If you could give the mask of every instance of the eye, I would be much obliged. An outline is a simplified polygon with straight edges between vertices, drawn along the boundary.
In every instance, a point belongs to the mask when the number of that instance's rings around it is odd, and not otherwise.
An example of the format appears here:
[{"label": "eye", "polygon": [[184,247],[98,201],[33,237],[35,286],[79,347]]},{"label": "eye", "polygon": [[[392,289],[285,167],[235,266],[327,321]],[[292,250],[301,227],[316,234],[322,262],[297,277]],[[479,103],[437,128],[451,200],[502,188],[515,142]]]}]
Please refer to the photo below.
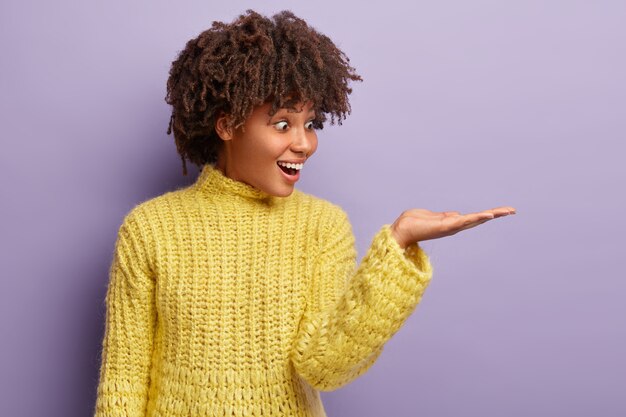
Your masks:
[{"label": "eye", "polygon": [[312,119],[305,124],[305,128],[309,130],[311,130],[315,129],[314,121]]},{"label": "eye", "polygon": [[286,130],[288,126],[288,125],[287,121],[280,121],[274,124],[277,130]]}]

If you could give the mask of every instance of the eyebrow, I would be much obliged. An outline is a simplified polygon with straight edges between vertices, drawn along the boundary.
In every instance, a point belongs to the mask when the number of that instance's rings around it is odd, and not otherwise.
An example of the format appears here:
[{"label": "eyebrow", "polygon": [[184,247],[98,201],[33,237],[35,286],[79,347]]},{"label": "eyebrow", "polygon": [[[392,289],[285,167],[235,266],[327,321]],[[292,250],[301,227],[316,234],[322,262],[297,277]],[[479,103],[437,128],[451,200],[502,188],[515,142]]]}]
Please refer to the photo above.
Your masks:
[{"label": "eyebrow", "polygon": [[[302,113],[300,112],[290,112],[286,110],[288,109],[281,109],[274,114],[275,115],[270,116],[268,115],[270,119],[278,116],[279,117],[283,117],[287,116],[294,115],[294,113]],[[312,109],[307,112],[307,115],[314,116],[318,115],[317,114],[317,112],[313,109]],[[281,112],[285,112],[285,114],[279,116],[279,112],[280,114]]]}]

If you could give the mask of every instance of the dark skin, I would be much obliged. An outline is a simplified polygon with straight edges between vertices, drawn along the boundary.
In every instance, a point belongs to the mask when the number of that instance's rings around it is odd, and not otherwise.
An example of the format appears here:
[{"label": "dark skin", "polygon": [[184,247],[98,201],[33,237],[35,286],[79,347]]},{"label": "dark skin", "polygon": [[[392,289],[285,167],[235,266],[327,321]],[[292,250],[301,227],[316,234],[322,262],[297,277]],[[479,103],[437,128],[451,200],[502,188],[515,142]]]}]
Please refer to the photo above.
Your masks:
[{"label": "dark skin", "polygon": [[[392,235],[403,250],[412,243],[454,235],[460,231],[475,227],[492,219],[516,213],[515,208],[508,206],[502,206],[492,209],[463,215],[457,211],[448,211],[439,213],[424,209],[410,209],[403,212],[391,227]],[[233,158],[240,161],[234,163],[244,167],[251,164],[246,159],[245,152],[258,154],[265,149],[274,149],[274,145],[269,145],[277,140],[262,142],[266,117],[256,116],[247,120],[248,127],[262,136],[258,139],[254,138],[246,139],[238,135],[235,140],[245,146],[239,147],[241,156]],[[315,148],[311,148],[311,143],[299,136],[294,136],[284,144],[286,155],[303,151],[310,156],[317,146],[316,132],[310,132],[315,139]],[[232,141],[234,137],[227,127],[225,114],[222,114],[216,124],[216,131],[222,139]],[[305,125],[309,117],[307,112],[299,116],[292,116],[299,120],[298,124]],[[226,172],[223,158],[218,158],[220,168]],[[256,141],[260,143],[254,148],[250,148],[250,144]],[[242,168],[237,171],[245,173],[246,169]],[[298,103],[298,106],[304,107],[304,103]],[[306,150],[301,146],[308,146]],[[269,103],[264,106],[268,107]]]},{"label": "dark skin", "polygon": [[403,249],[413,243],[454,235],[460,231],[470,229],[493,219],[517,213],[514,207],[507,206],[503,206],[486,210],[479,212],[464,214],[464,215],[457,211],[435,212],[425,209],[410,209],[403,212],[394,222],[391,226],[392,235]]}]

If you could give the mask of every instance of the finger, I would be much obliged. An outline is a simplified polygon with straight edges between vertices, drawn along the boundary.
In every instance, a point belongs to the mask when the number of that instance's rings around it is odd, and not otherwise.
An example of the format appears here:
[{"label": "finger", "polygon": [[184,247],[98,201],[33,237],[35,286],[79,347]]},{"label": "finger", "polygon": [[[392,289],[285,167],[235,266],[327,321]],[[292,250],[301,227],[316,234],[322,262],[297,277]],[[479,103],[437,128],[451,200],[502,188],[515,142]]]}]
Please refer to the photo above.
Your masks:
[{"label": "finger", "polygon": [[510,206],[503,206],[495,208],[486,211],[494,213],[494,215],[499,216],[511,214],[515,214],[516,212],[515,208],[514,208]]},{"label": "finger", "polygon": [[465,216],[464,223],[457,231],[466,230],[477,226],[490,220],[494,218],[505,216],[512,213],[509,212],[509,207],[501,207],[495,209],[487,210],[478,213],[474,213]]},{"label": "finger", "polygon": [[498,211],[489,211],[487,212],[492,213],[494,218],[497,218],[509,215],[509,213],[508,212]]},{"label": "finger", "polygon": [[453,234],[455,234],[463,230],[465,230],[473,228],[487,222],[492,219],[486,218],[488,219],[484,219],[471,222],[464,225],[455,230]]},{"label": "finger", "polygon": [[494,218],[494,214],[487,212],[480,212],[478,213],[473,213],[456,217],[449,217],[441,220],[445,226],[446,224],[446,229],[451,232],[455,233],[466,228],[474,227],[475,223],[488,221]]},{"label": "finger", "polygon": [[460,231],[469,229],[475,227],[488,221],[492,219],[484,219],[482,220],[470,223],[458,229],[457,232]]},{"label": "finger", "polygon": [[509,214],[508,210],[504,210],[500,208],[496,209],[493,209],[485,210],[481,212],[473,213],[470,214],[475,215],[481,215],[486,218],[490,216],[493,218],[505,216]]},{"label": "finger", "polygon": [[490,220],[496,217],[492,212],[488,211],[485,211],[481,212],[468,214],[463,216],[464,221],[467,222],[472,222],[484,219]]},{"label": "finger", "polygon": [[462,214],[458,211],[452,211],[436,212],[424,209],[414,209],[406,211],[409,212],[407,213],[418,215],[424,215],[434,217],[442,217],[457,216]]},{"label": "finger", "polygon": [[430,210],[424,209],[410,209],[405,211],[405,213],[412,217],[422,217],[437,218],[444,217],[444,214],[439,212],[434,212]]}]

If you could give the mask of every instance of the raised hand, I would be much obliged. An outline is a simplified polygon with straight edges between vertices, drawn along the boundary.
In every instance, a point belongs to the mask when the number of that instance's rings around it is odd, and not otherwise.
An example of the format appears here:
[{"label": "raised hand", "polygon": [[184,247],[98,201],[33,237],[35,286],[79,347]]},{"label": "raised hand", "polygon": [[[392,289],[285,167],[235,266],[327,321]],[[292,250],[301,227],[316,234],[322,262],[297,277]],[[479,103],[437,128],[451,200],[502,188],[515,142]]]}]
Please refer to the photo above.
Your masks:
[{"label": "raised hand", "polygon": [[515,208],[508,206],[504,206],[482,211],[463,215],[457,211],[435,212],[424,209],[410,209],[403,212],[394,222],[391,226],[392,235],[403,249],[412,243],[422,241],[439,238],[456,234],[460,231],[472,228],[495,218],[501,217],[516,213]]}]

